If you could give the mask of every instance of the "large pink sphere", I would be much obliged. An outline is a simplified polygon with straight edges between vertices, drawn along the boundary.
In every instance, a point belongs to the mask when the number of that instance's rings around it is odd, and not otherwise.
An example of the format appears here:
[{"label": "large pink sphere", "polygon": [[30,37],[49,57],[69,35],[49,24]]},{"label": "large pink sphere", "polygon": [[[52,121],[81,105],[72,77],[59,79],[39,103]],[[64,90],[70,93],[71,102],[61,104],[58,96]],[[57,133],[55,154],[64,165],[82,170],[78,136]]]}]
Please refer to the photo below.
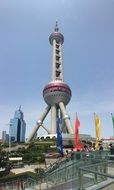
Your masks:
[{"label": "large pink sphere", "polygon": [[71,98],[71,91],[69,86],[63,82],[59,81],[53,81],[49,83],[44,87],[43,94],[43,96],[45,101],[48,105],[59,104],[59,102],[63,102],[66,106],[67,105]]}]

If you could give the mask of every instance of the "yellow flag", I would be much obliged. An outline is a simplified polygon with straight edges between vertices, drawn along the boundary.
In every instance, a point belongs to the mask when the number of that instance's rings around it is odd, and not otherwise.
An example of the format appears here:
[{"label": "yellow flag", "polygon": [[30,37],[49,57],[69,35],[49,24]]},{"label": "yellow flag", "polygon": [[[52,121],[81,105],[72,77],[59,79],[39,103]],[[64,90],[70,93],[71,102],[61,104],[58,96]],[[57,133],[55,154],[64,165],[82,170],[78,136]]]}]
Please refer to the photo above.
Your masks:
[{"label": "yellow flag", "polygon": [[96,115],[95,118],[96,131],[96,138],[100,139],[100,127],[101,123],[100,119],[98,115]]},{"label": "yellow flag", "polygon": [[100,118],[99,116],[95,114],[95,121],[96,135],[96,146],[95,144],[96,149],[99,149],[99,145],[100,135],[101,130],[100,127],[101,123]]}]

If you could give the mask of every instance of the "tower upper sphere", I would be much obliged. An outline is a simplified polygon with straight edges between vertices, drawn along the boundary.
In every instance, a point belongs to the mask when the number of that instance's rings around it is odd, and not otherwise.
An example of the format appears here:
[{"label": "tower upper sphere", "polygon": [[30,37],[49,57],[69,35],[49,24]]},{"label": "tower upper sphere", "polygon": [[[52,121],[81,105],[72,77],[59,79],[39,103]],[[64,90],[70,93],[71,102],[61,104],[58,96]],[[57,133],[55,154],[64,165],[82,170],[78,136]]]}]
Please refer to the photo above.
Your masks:
[{"label": "tower upper sphere", "polygon": [[59,32],[58,23],[56,20],[56,24],[54,30],[54,31],[49,37],[49,41],[52,46],[53,44],[53,40],[55,40],[59,43],[63,44],[64,40],[64,36]]}]

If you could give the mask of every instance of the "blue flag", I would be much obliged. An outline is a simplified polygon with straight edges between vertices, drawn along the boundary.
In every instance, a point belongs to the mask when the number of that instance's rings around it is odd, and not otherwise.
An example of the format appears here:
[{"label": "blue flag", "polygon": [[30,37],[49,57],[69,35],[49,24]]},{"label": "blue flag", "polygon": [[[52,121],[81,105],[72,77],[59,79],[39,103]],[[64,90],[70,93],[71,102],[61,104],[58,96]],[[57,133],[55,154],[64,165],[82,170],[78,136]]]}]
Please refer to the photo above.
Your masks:
[{"label": "blue flag", "polygon": [[63,157],[63,151],[62,138],[62,134],[60,126],[61,122],[61,121],[59,117],[57,117],[57,145],[58,151]]}]

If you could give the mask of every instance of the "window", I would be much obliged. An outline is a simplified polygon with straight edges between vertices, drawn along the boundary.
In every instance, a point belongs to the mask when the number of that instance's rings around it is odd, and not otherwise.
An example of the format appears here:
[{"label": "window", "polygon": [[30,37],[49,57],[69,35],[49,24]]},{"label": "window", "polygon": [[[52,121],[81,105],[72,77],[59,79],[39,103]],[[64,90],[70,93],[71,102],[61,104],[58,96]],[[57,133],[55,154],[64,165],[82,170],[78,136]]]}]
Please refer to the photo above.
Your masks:
[{"label": "window", "polygon": [[59,54],[59,50],[56,50],[56,54]]},{"label": "window", "polygon": [[59,49],[59,45],[56,44],[56,48]]},{"label": "window", "polygon": [[56,77],[59,77],[60,75],[60,71],[56,71]]},{"label": "window", "polygon": [[56,56],[56,60],[59,61],[60,57],[61,56]]},{"label": "window", "polygon": [[56,62],[56,68],[59,68],[60,66],[60,64]]}]

